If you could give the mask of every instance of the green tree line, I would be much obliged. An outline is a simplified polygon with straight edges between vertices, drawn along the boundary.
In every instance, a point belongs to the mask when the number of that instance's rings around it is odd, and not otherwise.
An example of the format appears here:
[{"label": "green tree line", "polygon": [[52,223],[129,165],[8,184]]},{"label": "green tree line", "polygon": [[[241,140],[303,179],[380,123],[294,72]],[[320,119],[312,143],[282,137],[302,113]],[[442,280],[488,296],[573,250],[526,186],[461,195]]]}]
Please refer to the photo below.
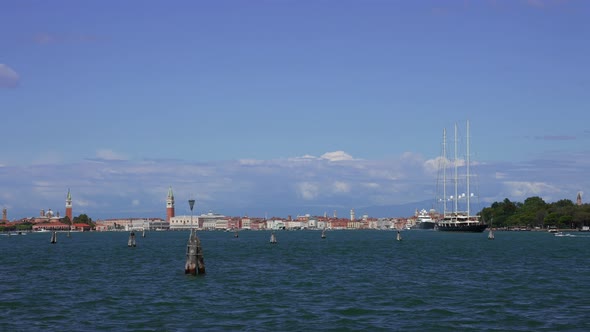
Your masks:
[{"label": "green tree line", "polygon": [[540,197],[534,196],[526,199],[523,203],[519,202],[512,202],[507,198],[500,202],[495,202],[489,207],[483,208],[479,215],[489,224],[491,223],[493,227],[538,227],[545,228],[549,227],[566,228],[579,228],[590,225],[590,204],[575,205],[572,200],[563,199],[553,203],[547,203]]}]

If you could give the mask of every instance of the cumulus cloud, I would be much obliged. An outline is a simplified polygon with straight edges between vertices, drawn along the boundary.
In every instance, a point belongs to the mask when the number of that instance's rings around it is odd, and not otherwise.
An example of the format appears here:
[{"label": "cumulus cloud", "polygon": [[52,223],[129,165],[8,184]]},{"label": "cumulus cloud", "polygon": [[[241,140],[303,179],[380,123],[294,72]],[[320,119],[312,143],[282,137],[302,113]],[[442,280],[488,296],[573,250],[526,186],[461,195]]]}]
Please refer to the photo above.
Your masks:
[{"label": "cumulus cloud", "polygon": [[559,189],[551,185],[544,182],[538,182],[516,181],[507,181],[503,184],[508,190],[509,194],[513,197],[521,197],[538,196],[544,194],[542,193],[551,194],[556,193],[560,191]]},{"label": "cumulus cloud", "polygon": [[3,64],[0,64],[0,88],[14,88],[18,86],[20,79],[20,78],[16,71],[15,71],[7,65]]},{"label": "cumulus cloud", "polygon": [[332,152],[328,152],[322,155],[321,158],[324,159],[331,161],[338,161],[353,160],[353,157],[343,151],[336,151]]},{"label": "cumulus cloud", "polygon": [[305,200],[311,200],[317,197],[319,193],[319,188],[317,184],[309,182],[302,182],[297,184],[297,191],[300,196]]},{"label": "cumulus cloud", "polygon": [[[432,200],[435,195],[437,175],[424,172],[428,164],[436,164],[435,159],[423,161],[418,157],[405,154],[389,160],[351,159],[341,163],[322,158],[310,159],[306,162],[294,162],[290,159],[197,162],[174,160],[152,160],[146,161],[124,160],[118,153],[105,149],[96,154],[103,159],[97,161],[4,167],[0,173],[0,182],[9,185],[12,196],[3,198],[3,204],[20,208],[25,212],[12,212],[13,217],[36,215],[41,208],[62,207],[68,187],[72,190],[75,214],[86,213],[94,219],[104,217],[128,217],[132,215],[143,217],[165,217],[165,203],[168,187],[172,185],[177,201],[177,213],[190,213],[186,201],[190,195],[198,200],[196,213],[211,211],[229,215],[263,216],[267,211],[270,215],[283,216],[299,213],[320,213],[336,210],[341,215],[352,208],[364,212],[364,207],[412,203],[412,211],[416,207],[413,203]],[[573,154],[555,157],[560,162],[549,162],[545,159],[520,163],[490,163],[477,168],[472,183],[477,194],[487,202],[500,201],[505,198],[520,200],[532,195],[548,198],[575,198],[576,193],[590,185],[586,175],[590,160],[587,154]],[[395,216],[403,216],[404,212],[388,209]]]}]

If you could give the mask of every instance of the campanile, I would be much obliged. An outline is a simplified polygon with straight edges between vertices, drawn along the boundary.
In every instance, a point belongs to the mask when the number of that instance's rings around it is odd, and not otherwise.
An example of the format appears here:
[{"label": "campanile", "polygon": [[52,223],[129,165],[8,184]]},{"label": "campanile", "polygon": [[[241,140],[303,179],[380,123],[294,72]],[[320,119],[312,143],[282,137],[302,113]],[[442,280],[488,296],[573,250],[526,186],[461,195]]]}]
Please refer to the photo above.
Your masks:
[{"label": "campanile", "polygon": [[170,218],[174,217],[175,216],[174,205],[174,197],[173,192],[171,187],[169,187],[169,189],[166,202],[166,221],[170,223]]}]

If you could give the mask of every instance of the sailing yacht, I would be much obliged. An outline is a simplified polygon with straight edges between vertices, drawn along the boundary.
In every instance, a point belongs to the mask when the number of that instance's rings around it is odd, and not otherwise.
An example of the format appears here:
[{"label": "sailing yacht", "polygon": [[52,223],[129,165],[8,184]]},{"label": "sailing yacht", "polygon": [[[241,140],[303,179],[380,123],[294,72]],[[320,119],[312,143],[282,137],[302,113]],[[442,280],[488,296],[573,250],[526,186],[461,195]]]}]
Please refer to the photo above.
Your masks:
[{"label": "sailing yacht", "polygon": [[[479,215],[472,215],[470,209],[470,200],[473,195],[470,191],[470,170],[469,131],[469,122],[467,122],[467,143],[466,166],[466,190],[468,194],[459,194],[458,183],[457,141],[457,126],[455,123],[454,131],[455,138],[453,167],[454,171],[453,185],[454,183],[454,193],[447,199],[446,188],[447,159],[446,152],[446,128],[443,132],[443,153],[442,157],[443,193],[442,199],[443,203],[443,212],[442,217],[437,224],[437,229],[440,231],[465,232],[482,232],[487,228],[487,224],[479,220]],[[458,202],[464,199],[466,200],[466,211],[459,211]],[[451,201],[453,206],[451,211],[447,211],[447,201]]]}]

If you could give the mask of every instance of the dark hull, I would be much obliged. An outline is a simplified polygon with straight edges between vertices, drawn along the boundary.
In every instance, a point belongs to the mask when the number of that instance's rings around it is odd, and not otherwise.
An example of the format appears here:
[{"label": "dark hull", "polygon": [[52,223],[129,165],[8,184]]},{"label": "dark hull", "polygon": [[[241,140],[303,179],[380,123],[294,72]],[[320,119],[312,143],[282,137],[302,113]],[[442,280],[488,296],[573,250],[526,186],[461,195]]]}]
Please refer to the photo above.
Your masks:
[{"label": "dark hull", "polygon": [[437,228],[438,231],[453,232],[468,232],[481,233],[486,229],[488,225],[482,223],[476,224],[458,223],[454,223],[440,224],[440,222]]},{"label": "dark hull", "polygon": [[410,228],[412,229],[427,230],[434,229],[436,224],[435,222],[420,222]]}]

